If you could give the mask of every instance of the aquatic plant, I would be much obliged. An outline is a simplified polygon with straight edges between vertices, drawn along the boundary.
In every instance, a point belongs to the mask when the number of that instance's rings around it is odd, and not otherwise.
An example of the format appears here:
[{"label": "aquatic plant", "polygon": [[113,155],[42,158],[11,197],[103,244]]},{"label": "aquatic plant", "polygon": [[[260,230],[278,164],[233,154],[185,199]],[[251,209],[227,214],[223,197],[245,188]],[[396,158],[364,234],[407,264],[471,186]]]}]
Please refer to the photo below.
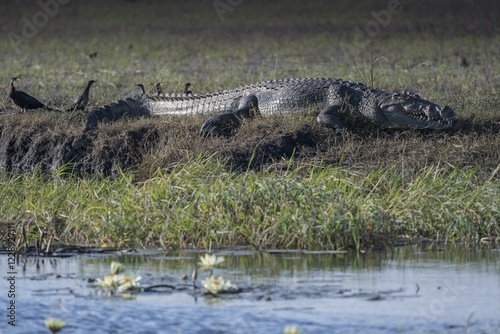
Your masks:
[{"label": "aquatic plant", "polygon": [[210,293],[214,295],[225,292],[236,291],[238,290],[237,286],[232,284],[229,280],[227,282],[222,276],[218,276],[216,279],[214,276],[210,275],[204,280],[202,280],[202,284],[205,289]]},{"label": "aquatic plant", "polygon": [[116,279],[116,275],[106,275],[102,280],[99,278],[96,279],[96,283],[95,285],[101,288],[107,289],[108,288],[112,288],[118,286],[118,282]]},{"label": "aquatic plant", "polygon": [[62,320],[51,317],[50,317],[45,320],[45,325],[51,332],[53,334],[57,333],[63,329],[66,325],[66,323]]},{"label": "aquatic plant", "polygon": [[111,264],[111,274],[114,275],[120,274],[124,272],[124,267],[121,263],[116,261],[112,261]]},{"label": "aquatic plant", "polygon": [[[201,282],[204,289],[209,293],[213,295],[226,292],[236,292],[239,290],[237,286],[233,284],[228,280],[226,280],[221,276],[215,277],[213,274],[213,269],[220,264],[224,262],[224,257],[211,254],[206,254],[201,256],[198,264],[200,267],[200,271],[208,270],[209,272],[208,276],[203,280]],[[193,274],[193,282],[196,287],[197,269]]]},{"label": "aquatic plant", "polygon": [[293,326],[287,326],[283,329],[283,333],[286,334],[301,334],[304,332],[298,328],[299,327]]},{"label": "aquatic plant", "polygon": [[110,290],[113,294],[116,290],[120,293],[140,287],[139,281],[143,278],[139,276],[134,279],[134,278],[122,274],[125,270],[123,265],[119,262],[113,261],[110,267],[111,274],[104,277],[104,279],[97,278],[94,285],[105,290]]},{"label": "aquatic plant", "polygon": [[205,254],[205,255],[200,257],[200,262],[197,264],[200,266],[200,270],[210,270],[212,269],[223,262],[224,262],[224,257],[222,256],[218,256],[209,254]]},{"label": "aquatic plant", "polygon": [[124,276],[120,279],[120,283],[118,287],[118,292],[122,293],[123,292],[139,287],[140,285],[139,281],[143,278],[139,276],[134,279],[128,276]]}]

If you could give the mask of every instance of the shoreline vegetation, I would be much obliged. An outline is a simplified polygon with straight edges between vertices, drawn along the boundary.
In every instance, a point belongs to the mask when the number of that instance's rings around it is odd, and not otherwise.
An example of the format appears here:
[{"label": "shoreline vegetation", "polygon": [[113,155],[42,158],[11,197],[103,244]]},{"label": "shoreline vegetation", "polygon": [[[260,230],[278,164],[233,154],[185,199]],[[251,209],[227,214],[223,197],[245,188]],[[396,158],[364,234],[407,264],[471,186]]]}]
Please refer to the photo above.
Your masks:
[{"label": "shoreline vegetation", "polygon": [[248,246],[258,249],[280,248],[303,249],[338,249],[353,248],[362,250],[416,243],[423,241],[458,243],[468,246],[483,242],[487,244],[498,242],[500,214],[498,198],[500,187],[495,178],[496,171],[486,180],[477,169],[466,171],[448,166],[432,166],[414,171],[397,167],[372,171],[364,175],[338,167],[319,164],[299,164],[288,171],[228,172],[224,164],[210,157],[199,157],[180,167],[175,167],[167,172],[159,171],[147,180],[136,182],[132,173],[121,173],[115,178],[82,178],[60,171],[49,177],[39,172],[12,177],[7,174],[1,175],[0,195],[11,200],[1,203],[0,210],[7,221],[16,221],[28,231],[28,239],[38,239],[43,231],[46,242],[53,239],[65,243],[123,248],[133,247],[173,249]]},{"label": "shoreline vegetation", "polygon": [[445,132],[385,130],[367,122],[348,121],[353,134],[343,139],[316,123],[313,115],[283,115],[244,121],[239,131],[228,137],[202,139],[197,136],[204,117],[163,117],[105,124],[89,133],[83,133],[85,114],[29,111],[21,115],[4,88],[4,98],[0,100],[0,199],[0,229],[15,223],[18,250],[41,242],[40,248],[63,243],[124,248],[210,248],[245,245],[256,248],[355,249],[364,250],[425,241],[459,243],[468,246],[487,242],[498,245],[500,241],[500,76],[500,42],[497,18],[490,15],[488,3],[455,5],[455,1],[445,0],[437,4],[430,1],[403,2],[402,11],[390,13],[386,1],[373,1],[371,7],[339,1],[291,2],[244,1],[226,12],[214,9],[212,2],[187,1],[175,6],[162,2],[109,1],[105,3],[72,1],[61,7],[30,38],[23,36],[24,25],[42,9],[34,6],[22,13],[30,2],[21,0],[18,7],[0,3],[3,18],[0,33],[5,36],[20,36],[14,44],[11,37],[0,39],[1,58],[0,79],[6,86],[12,76],[22,78],[15,86],[54,108],[65,110],[90,79],[99,81],[91,89],[88,110],[137,94],[136,83],[143,83],[149,93],[161,81],[165,91],[181,91],[187,81],[195,94],[228,89],[255,82],[288,77],[333,77],[361,82],[388,91],[408,90],[456,110],[462,127]]},{"label": "shoreline vegetation", "polygon": [[167,249],[192,248],[207,248],[211,245],[230,246],[250,245],[258,249],[275,248],[331,249],[383,247],[415,242],[422,239],[474,245],[484,238],[498,235],[499,207],[498,199],[499,185],[492,174],[489,179],[479,180],[477,170],[464,171],[448,166],[432,166],[413,172],[396,167],[384,170],[376,170],[365,175],[337,167],[318,164],[297,166],[289,171],[282,172],[272,171],[236,173],[228,172],[223,164],[211,158],[199,157],[183,166],[174,168],[166,174],[160,171],[145,181],[135,183],[133,174],[121,173],[118,177],[105,179],[93,178],[83,179],[60,172],[48,177],[38,172],[12,177],[2,173],[2,198],[10,198],[9,209],[2,206],[2,216],[26,226],[34,238],[37,231],[45,230],[47,235],[63,242],[118,247],[136,246],[145,248],[160,247]]}]

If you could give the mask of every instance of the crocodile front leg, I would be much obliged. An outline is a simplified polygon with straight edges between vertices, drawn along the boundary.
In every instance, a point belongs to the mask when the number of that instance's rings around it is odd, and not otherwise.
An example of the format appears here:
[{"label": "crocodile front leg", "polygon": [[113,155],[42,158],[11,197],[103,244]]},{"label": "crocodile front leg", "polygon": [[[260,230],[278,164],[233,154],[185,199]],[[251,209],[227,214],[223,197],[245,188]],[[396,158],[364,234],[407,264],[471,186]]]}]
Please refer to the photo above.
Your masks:
[{"label": "crocodile front leg", "polygon": [[317,121],[324,126],[332,128],[336,130],[336,133],[343,133],[347,130],[342,119],[339,115],[342,107],[342,105],[336,105],[334,106],[329,106],[322,110],[317,117]]},{"label": "crocodile front leg", "polygon": [[215,135],[219,135],[226,129],[230,127],[234,128],[240,125],[243,118],[251,118],[256,115],[260,113],[258,109],[258,98],[254,95],[249,95],[242,98],[239,103],[236,111],[219,115],[212,116],[204,122],[201,128],[200,135],[205,138],[211,136]]}]

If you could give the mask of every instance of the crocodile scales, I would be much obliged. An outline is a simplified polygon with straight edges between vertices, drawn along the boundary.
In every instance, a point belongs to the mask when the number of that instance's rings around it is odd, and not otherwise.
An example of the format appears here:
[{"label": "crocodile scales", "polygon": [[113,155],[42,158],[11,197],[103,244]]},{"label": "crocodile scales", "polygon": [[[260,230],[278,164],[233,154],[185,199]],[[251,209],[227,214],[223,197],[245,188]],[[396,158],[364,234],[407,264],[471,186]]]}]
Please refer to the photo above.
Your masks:
[{"label": "crocodile scales", "polygon": [[442,106],[426,100],[414,93],[405,92],[391,93],[367,86],[361,83],[331,78],[297,78],[266,81],[216,93],[190,96],[148,96],[144,94],[140,96],[119,101],[94,110],[88,115],[86,131],[96,127],[99,122],[105,122],[127,117],[135,117],[161,115],[182,115],[207,114],[211,116],[202,124],[201,135],[206,136],[219,133],[224,127],[238,125],[243,118],[248,118],[258,115],[268,115],[282,113],[290,113],[307,110],[315,110],[317,114],[317,122],[340,131],[345,129],[341,111],[348,106],[358,114],[386,128],[409,128],[441,130],[451,128],[456,117],[455,112],[449,106]]}]

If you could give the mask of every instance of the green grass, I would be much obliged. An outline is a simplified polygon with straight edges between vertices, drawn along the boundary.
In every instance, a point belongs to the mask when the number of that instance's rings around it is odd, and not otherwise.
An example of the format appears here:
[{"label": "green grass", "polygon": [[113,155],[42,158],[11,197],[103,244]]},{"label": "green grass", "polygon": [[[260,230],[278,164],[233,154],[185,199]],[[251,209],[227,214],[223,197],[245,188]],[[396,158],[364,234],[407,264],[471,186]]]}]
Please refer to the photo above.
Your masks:
[{"label": "green grass", "polygon": [[[220,21],[210,2],[186,1],[181,3],[117,1],[80,3],[71,1],[32,38],[14,50],[8,38],[1,38],[0,81],[5,84],[4,97],[0,99],[0,158],[15,163],[39,157],[31,150],[66,152],[69,147],[89,153],[86,160],[112,164],[115,178],[71,176],[49,156],[43,156],[41,169],[58,172],[51,176],[38,172],[16,176],[1,172],[0,197],[1,220],[16,222],[20,237],[24,225],[31,244],[44,228],[61,242],[100,245],[184,248],[247,244],[257,247],[328,248],[385,246],[422,238],[470,244],[485,236],[499,237],[499,220],[500,100],[500,41],[497,21],[486,4],[455,4],[452,0],[411,2],[361,50],[353,48],[356,28],[374,20],[366,4],[343,1],[276,2],[244,1]],[[6,86],[13,75],[23,79],[16,86],[51,106],[63,109],[81,92],[90,78],[99,80],[92,90],[89,109],[137,94],[135,83],[151,85],[161,81],[166,91],[181,90],[185,82],[191,82],[195,93],[226,89],[263,80],[291,77],[334,77],[360,81],[388,91],[412,90],[425,98],[454,108],[465,125],[460,131],[449,133],[381,130],[369,124],[360,124],[352,136],[341,141],[330,130],[319,127],[312,117],[282,117],[260,118],[247,122],[230,138],[199,139],[198,131],[204,117],[148,119],[106,125],[90,135],[81,133],[85,120],[84,116],[32,111],[21,116],[7,95]],[[23,0],[18,5],[0,4],[2,36],[21,30],[21,17],[32,17],[38,6]],[[386,8],[387,0],[372,1],[373,11]],[[87,55],[98,51],[96,59]]]},{"label": "green grass", "polygon": [[122,247],[204,248],[243,245],[250,245],[256,248],[286,248],[327,249],[383,247],[425,238],[442,241],[472,244],[484,236],[500,236],[500,205],[498,201],[500,186],[495,181],[479,179],[475,170],[466,172],[448,167],[431,167],[412,172],[395,167],[362,175],[337,167],[318,164],[301,166],[286,172],[265,171],[260,173],[248,172],[238,174],[227,172],[224,165],[210,157],[195,159],[166,173],[160,171],[153,177],[143,182],[135,182],[132,174],[122,174],[115,179],[80,179],[60,171],[48,178],[38,173],[13,177],[3,174],[1,178],[0,196],[11,200],[0,203],[0,211],[6,221],[16,221],[35,232],[31,237],[36,238],[37,231],[45,229],[48,235],[61,242]]},{"label": "green grass", "polygon": [[[187,81],[193,82],[193,92],[206,92],[274,78],[328,76],[364,82],[383,89],[416,91],[427,98],[452,105],[465,117],[478,111],[472,105],[487,95],[497,96],[500,40],[496,34],[486,34],[496,25],[484,19],[483,6],[454,6],[458,12],[445,18],[438,12],[429,11],[425,3],[414,3],[399,15],[372,40],[374,47],[353,48],[356,27],[362,27],[373,18],[368,7],[341,2],[287,3],[285,11],[282,3],[241,3],[224,21],[220,21],[210,1],[202,5],[195,1],[176,5],[111,1],[103,5],[84,6],[73,3],[64,6],[35,37],[13,49],[9,38],[1,39],[0,79],[6,86],[13,75],[22,79],[18,86],[52,106],[64,108],[81,92],[89,79],[98,79],[98,88],[92,91],[91,106],[98,106],[138,92],[133,85],[142,81],[147,87],[162,80],[167,91],[180,90]],[[12,5],[3,9],[5,22],[2,33],[21,33],[22,17],[36,12],[36,6],[25,12]],[[452,16],[467,13],[472,23],[485,24],[472,34],[461,32],[462,26]],[[407,24],[420,25],[422,18],[436,28],[420,32],[406,29]],[[458,67],[457,55],[464,56],[470,65],[466,68]],[[9,99],[0,101],[0,108],[16,109]],[[383,10],[387,1],[378,1],[377,9]],[[90,59],[87,54],[98,51],[98,57]]]}]

